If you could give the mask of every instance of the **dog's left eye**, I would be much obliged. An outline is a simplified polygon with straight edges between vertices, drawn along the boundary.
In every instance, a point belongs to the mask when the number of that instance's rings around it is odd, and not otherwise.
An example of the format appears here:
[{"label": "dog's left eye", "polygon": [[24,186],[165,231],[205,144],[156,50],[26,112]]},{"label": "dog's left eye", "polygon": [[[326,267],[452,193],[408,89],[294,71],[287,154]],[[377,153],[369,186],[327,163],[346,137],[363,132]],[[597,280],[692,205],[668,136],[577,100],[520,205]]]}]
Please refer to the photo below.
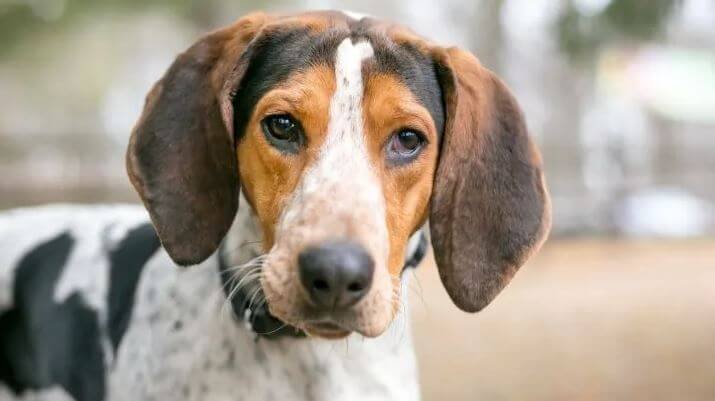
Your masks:
[{"label": "dog's left eye", "polygon": [[268,141],[275,147],[282,151],[293,153],[297,152],[304,141],[304,137],[302,129],[299,123],[290,115],[284,114],[282,115],[272,115],[265,118],[262,122],[263,131]]},{"label": "dog's left eye", "polygon": [[408,129],[404,129],[392,135],[388,142],[386,151],[388,160],[395,164],[401,164],[406,163],[415,159],[426,142],[424,135],[416,131]]}]

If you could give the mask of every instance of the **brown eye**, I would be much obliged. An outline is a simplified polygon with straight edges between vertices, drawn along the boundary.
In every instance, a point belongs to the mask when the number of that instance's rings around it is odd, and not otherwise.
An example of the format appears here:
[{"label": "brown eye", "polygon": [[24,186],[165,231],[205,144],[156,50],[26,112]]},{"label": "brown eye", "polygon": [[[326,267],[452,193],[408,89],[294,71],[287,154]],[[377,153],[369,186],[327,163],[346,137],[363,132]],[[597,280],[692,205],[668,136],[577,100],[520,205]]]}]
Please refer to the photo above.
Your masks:
[{"label": "brown eye", "polygon": [[262,122],[263,130],[267,140],[275,147],[282,151],[292,153],[297,153],[304,140],[303,132],[299,123],[290,115],[285,114],[283,115],[272,115],[265,118]]},{"label": "brown eye", "polygon": [[388,142],[387,153],[387,157],[389,161],[395,164],[400,164],[412,161],[419,153],[426,142],[423,135],[416,131],[405,129],[393,135]]}]

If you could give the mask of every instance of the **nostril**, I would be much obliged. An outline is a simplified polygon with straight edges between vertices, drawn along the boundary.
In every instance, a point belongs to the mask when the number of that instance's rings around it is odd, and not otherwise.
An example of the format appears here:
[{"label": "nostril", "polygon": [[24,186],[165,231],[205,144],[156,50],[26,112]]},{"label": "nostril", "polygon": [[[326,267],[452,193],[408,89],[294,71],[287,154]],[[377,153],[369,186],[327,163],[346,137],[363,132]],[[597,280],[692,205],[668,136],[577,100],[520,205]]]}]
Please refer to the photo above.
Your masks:
[{"label": "nostril", "polygon": [[345,308],[354,304],[367,294],[372,284],[374,265],[372,258],[361,245],[344,241],[335,241],[307,247],[298,254],[299,277],[302,285],[307,291],[311,301],[315,306],[327,309]]},{"label": "nostril", "polygon": [[365,287],[362,283],[358,282],[352,282],[354,283],[350,283],[347,288],[349,292],[359,292],[363,291]]},{"label": "nostril", "polygon": [[313,282],[313,289],[320,291],[326,291],[330,289],[330,287],[326,280],[318,279],[314,281]]}]

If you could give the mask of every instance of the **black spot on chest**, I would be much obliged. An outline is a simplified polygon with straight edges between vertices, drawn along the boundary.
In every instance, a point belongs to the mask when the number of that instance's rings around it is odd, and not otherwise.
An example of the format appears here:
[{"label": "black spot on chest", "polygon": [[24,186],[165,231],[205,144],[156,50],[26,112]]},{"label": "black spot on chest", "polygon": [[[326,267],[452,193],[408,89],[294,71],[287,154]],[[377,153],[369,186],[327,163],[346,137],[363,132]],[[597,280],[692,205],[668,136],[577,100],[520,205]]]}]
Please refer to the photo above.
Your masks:
[{"label": "black spot on chest", "polygon": [[249,62],[246,72],[239,85],[233,104],[235,112],[234,125],[235,135],[239,138],[243,135],[256,104],[265,94],[283,82],[292,74],[323,63],[331,67],[334,63],[334,53],[340,40],[347,36],[346,32],[332,32],[320,34],[313,34],[306,28],[283,28],[271,32],[259,38],[250,46],[242,57],[247,58]]}]

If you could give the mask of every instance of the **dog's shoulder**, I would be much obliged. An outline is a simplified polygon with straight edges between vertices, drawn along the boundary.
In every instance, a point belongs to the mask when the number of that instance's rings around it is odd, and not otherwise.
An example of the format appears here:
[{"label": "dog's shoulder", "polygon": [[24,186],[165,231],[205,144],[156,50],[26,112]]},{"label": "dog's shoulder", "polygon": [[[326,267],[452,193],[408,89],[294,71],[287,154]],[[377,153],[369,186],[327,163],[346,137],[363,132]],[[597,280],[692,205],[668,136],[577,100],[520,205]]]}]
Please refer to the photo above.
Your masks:
[{"label": "dog's shoulder", "polygon": [[[33,260],[45,260],[54,259],[62,271],[64,267],[82,268],[83,272],[65,271],[63,285],[87,285],[101,269],[103,263],[98,263],[110,255],[124,237],[130,237],[131,230],[144,227],[143,231],[150,231],[149,220],[145,210],[139,206],[131,205],[82,206],[68,205],[53,205],[47,206],[16,209],[0,213],[0,311],[11,305],[18,270]],[[57,288],[60,293],[72,288]],[[57,260],[63,256],[64,261]]]},{"label": "dog's shoulder", "polygon": [[105,391],[105,363],[115,352],[129,324],[134,296],[143,268],[161,246],[145,211],[139,206],[117,205],[113,206],[52,206],[14,210],[0,214],[0,381],[16,392],[60,386],[76,399],[101,399]]}]

